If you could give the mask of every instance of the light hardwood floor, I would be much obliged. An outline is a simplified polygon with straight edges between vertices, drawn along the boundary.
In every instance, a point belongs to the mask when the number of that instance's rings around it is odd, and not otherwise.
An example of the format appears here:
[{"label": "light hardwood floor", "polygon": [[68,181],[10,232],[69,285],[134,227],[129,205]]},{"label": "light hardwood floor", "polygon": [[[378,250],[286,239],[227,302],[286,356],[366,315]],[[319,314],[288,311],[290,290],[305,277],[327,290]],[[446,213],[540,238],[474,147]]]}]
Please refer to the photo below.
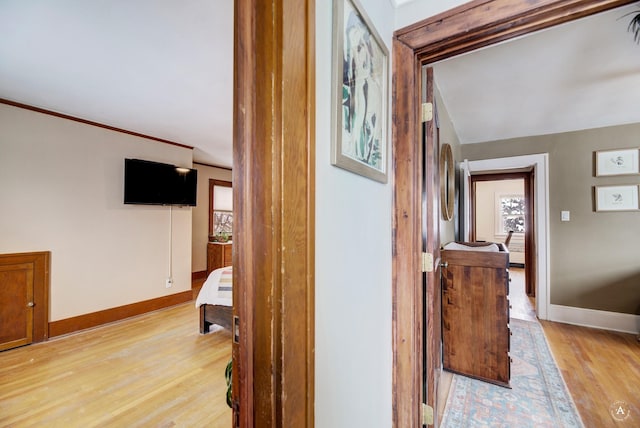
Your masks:
[{"label": "light hardwood floor", "polygon": [[226,427],[231,426],[231,411],[225,403],[226,384],[224,378],[224,369],[231,355],[231,334],[225,330],[202,336],[198,332],[198,311],[191,302],[109,325],[36,344],[0,353],[0,427]]},{"label": "light hardwood floor", "polygon": [[[587,428],[596,427],[640,427],[640,345],[635,335],[602,330],[546,321],[540,321],[551,350],[583,421]],[[510,268],[511,279],[510,302],[512,306],[511,317],[528,320],[535,319],[534,300],[528,299],[524,291],[524,272],[520,269]],[[610,413],[611,406],[618,401],[628,405],[622,409],[630,412],[629,417],[622,421],[615,420]]]},{"label": "light hardwood floor", "polygon": [[[0,426],[5,427],[230,427],[231,413],[224,400],[225,386],[223,371],[231,353],[230,332],[222,331],[202,336],[198,332],[198,313],[192,302],[87,331],[0,353]],[[552,351],[586,427],[640,427],[640,344],[633,335],[541,321]],[[512,316],[524,319],[531,316],[531,302],[519,292],[516,272],[512,268]],[[610,406],[618,400],[629,405],[630,416],[626,421],[616,422],[610,414]]]},{"label": "light hardwood floor", "polygon": [[[620,333],[553,322],[541,321],[546,336],[555,359],[586,427],[640,427],[640,344],[633,334]],[[622,409],[616,406],[617,414],[622,410],[629,416],[626,420],[618,421],[611,414],[612,405],[617,402],[622,403]]]}]

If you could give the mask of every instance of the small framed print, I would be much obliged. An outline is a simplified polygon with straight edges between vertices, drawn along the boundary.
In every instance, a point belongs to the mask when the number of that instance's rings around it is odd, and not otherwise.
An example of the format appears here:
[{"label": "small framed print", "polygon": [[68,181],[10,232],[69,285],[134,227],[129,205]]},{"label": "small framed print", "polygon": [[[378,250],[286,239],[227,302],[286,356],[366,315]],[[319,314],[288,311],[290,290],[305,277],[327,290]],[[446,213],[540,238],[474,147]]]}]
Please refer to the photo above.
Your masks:
[{"label": "small framed print", "polygon": [[639,185],[614,185],[610,186],[595,186],[595,211],[637,211],[640,209],[639,204]]},{"label": "small framed print", "polygon": [[640,150],[636,147],[631,149],[622,149],[597,151],[595,155],[595,164],[596,176],[630,175],[636,174],[640,174],[639,163],[639,154]]},{"label": "small framed print", "polygon": [[388,50],[372,23],[357,0],[334,0],[333,32],[334,36],[333,53],[333,96],[332,111],[333,133],[331,155],[331,164],[383,183],[387,183],[388,134],[387,130],[388,80]]}]

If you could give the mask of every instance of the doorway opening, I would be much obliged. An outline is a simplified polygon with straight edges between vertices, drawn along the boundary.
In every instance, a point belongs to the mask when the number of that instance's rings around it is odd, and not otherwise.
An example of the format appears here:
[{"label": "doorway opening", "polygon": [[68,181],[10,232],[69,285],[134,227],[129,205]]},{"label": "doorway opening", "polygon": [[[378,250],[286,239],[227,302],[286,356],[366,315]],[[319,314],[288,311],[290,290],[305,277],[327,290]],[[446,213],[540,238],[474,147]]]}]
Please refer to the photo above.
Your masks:
[{"label": "doorway opening", "polygon": [[535,246],[534,226],[535,220],[534,200],[533,195],[535,191],[534,169],[530,167],[523,171],[485,172],[474,172],[470,178],[471,183],[470,202],[471,212],[470,233],[472,241],[504,242],[509,250],[509,261],[511,267],[518,267],[523,269],[526,295],[535,298],[535,267],[536,261],[532,250]]},{"label": "doorway opening", "polygon": [[[435,323],[432,318],[422,323],[422,307],[421,243],[419,238],[422,190],[426,190],[427,199],[439,201],[439,196],[433,190],[437,181],[436,174],[427,171],[427,182],[422,184],[422,164],[418,161],[422,152],[419,135],[420,123],[421,85],[433,82],[423,82],[419,73],[423,65],[507,40],[522,35],[617,7],[631,1],[591,0],[569,4],[561,1],[546,2],[538,0],[505,4],[492,0],[485,2],[470,2],[395,32],[393,40],[393,144],[394,172],[393,225],[393,342],[394,426],[417,426],[421,424],[421,403],[417,397],[422,398],[421,377],[415,375],[423,370],[422,328],[432,329]],[[548,154],[521,156],[532,158],[528,165],[536,164],[536,228],[537,292],[537,310],[539,318],[546,319],[548,302],[548,212],[546,200],[548,183]],[[441,351],[439,343],[427,347],[428,358],[437,358]],[[427,405],[434,406],[434,396],[427,397]]]}]

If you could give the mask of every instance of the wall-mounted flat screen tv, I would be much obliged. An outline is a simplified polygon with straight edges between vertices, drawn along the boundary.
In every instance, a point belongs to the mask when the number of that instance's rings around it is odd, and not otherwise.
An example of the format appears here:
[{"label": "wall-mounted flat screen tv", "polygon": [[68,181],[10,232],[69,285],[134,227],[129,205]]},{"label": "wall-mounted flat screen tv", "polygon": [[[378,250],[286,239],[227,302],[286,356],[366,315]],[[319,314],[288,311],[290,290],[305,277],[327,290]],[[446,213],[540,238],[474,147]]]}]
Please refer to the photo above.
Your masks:
[{"label": "wall-mounted flat screen tv", "polygon": [[124,204],[133,204],[164,205],[196,206],[197,169],[184,168],[173,165],[138,159],[125,159],[124,178]]}]

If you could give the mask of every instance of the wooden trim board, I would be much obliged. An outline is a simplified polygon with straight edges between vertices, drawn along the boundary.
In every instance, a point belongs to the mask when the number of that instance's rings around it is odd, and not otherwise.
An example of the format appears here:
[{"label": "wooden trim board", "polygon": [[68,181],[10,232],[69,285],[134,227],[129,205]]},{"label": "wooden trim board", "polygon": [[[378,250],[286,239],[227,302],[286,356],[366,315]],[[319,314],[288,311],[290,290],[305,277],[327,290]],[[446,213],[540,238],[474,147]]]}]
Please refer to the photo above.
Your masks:
[{"label": "wooden trim board", "polygon": [[206,279],[207,275],[207,271],[205,270],[201,271],[192,272],[191,278],[193,282],[195,280]]},{"label": "wooden trim board", "polygon": [[557,322],[576,325],[598,329],[615,331],[634,334],[640,333],[640,315],[613,312],[600,310],[580,308],[554,304],[550,304],[548,319]]},{"label": "wooden trim board", "polygon": [[195,165],[199,165],[214,168],[230,171],[232,171],[233,170],[229,167],[224,166],[220,166],[203,162],[198,161],[194,161],[193,164]]},{"label": "wooden trim board", "polygon": [[193,147],[187,145],[164,139],[143,134],[104,124],[57,112],[17,102],[6,99],[0,98],[0,104],[3,104],[32,111],[39,113],[48,115],[89,125],[116,132],[122,133],[155,141],[189,149],[193,149]]},{"label": "wooden trim board", "polygon": [[117,307],[78,316],[55,321],[49,323],[49,331],[50,337],[54,337],[72,333],[82,330],[95,327],[150,312],[193,300],[193,292],[189,290],[183,292],[135,303]]},{"label": "wooden trim board", "polygon": [[314,327],[315,131],[315,1],[277,0],[269,2],[254,0],[236,0],[235,4],[234,101],[234,224],[239,225],[234,232],[233,272],[234,316],[239,318],[238,336],[233,345],[233,380],[234,426],[314,427]]}]

